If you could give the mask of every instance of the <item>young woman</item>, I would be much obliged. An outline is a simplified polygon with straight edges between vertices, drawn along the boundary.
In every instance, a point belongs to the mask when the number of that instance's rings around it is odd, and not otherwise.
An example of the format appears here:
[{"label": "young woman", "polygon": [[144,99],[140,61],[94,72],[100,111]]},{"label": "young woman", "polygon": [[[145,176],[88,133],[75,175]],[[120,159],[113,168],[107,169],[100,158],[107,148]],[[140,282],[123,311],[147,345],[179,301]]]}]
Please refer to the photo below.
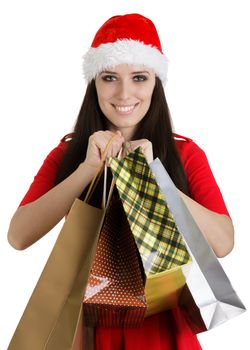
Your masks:
[{"label": "young woman", "polygon": [[[162,51],[160,41],[154,24],[148,19],[138,14],[111,17],[98,31],[89,50],[84,57],[84,73],[88,84],[85,96],[72,134],[66,135],[55,149],[48,155],[11,221],[8,236],[9,243],[16,249],[25,249],[37,241],[53,228],[68,212],[75,198],[80,196],[91,181],[101,161],[101,155],[111,138],[115,135],[107,156],[116,156],[124,145],[132,151],[141,146],[149,163],[156,157],[160,158],[177,187],[188,208],[217,256],[222,257],[228,254],[233,247],[234,235],[233,226],[219,189],[214,178],[204,153],[191,139],[173,134],[170,115],[163,88],[166,81],[167,60]],[[198,341],[189,328],[180,310],[177,308],[146,318],[141,328],[109,328],[97,327],[95,331],[95,346],[96,350],[140,349],[163,350],[167,349],[190,350],[201,349]]]}]

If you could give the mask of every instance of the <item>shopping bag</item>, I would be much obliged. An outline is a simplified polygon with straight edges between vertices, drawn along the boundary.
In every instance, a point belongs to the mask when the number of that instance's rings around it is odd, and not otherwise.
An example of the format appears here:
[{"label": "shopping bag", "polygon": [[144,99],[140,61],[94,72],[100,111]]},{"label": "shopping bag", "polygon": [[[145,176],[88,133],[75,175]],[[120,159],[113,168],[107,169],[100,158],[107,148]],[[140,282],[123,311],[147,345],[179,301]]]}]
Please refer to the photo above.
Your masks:
[{"label": "shopping bag", "polygon": [[143,154],[140,147],[122,159],[112,158],[110,161],[110,167],[125,211],[140,254],[147,279],[145,289],[147,304],[147,311],[146,316],[168,309],[175,307],[178,305],[181,292],[185,284],[185,276],[188,272],[191,263],[191,259],[181,235],[178,230],[172,214],[167,205],[165,199],[158,186]]},{"label": "shopping bag", "polygon": [[76,199],[61,230],[57,240],[28,303],[7,350],[40,350],[71,349],[78,320],[83,297],[98,236],[101,226],[104,214],[104,210],[93,207],[78,199]]},{"label": "shopping bag", "polygon": [[108,207],[103,226],[99,236],[96,252],[84,298],[83,308],[84,318],[84,324],[93,327],[97,326],[108,327],[138,327],[143,323],[147,306],[144,293],[144,272],[142,268],[137,248],[121,202],[119,198],[116,190],[114,190],[111,201]]},{"label": "shopping bag", "polygon": [[192,260],[190,271],[186,276],[186,284],[182,291],[181,300],[182,309],[190,326],[194,333],[197,333],[209,330],[221,324],[242,313],[246,310],[245,307],[233,288],[230,281],[213,251],[204,237],[178,192],[170,177],[158,158],[149,165],[154,175],[158,185],[164,195],[165,200],[173,215],[176,225],[181,233]]},{"label": "shopping bag", "polygon": [[[50,255],[33,292],[13,336],[7,350],[71,350],[74,343],[77,329],[81,320],[82,303],[89,274],[95,251],[99,233],[102,226],[105,214],[105,208],[99,208],[89,204],[89,201],[102,172],[103,166],[100,167],[90,186],[87,194],[85,200],[75,199]],[[113,139],[111,139],[101,158],[105,159],[109,147]]]}]

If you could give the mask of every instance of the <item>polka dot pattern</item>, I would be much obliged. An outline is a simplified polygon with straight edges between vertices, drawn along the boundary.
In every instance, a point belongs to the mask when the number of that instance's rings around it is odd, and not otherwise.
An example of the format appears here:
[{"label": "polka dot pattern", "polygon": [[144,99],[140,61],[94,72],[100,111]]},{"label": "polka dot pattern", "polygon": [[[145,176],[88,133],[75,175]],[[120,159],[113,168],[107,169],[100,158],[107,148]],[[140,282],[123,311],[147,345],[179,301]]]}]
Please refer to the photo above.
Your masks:
[{"label": "polka dot pattern", "polygon": [[94,261],[85,294],[83,308],[84,312],[85,324],[89,326],[120,327],[135,327],[140,325],[143,321],[147,307],[144,293],[143,274],[144,274],[135,242],[121,202],[118,197],[113,196],[106,217],[98,242],[96,255]]}]

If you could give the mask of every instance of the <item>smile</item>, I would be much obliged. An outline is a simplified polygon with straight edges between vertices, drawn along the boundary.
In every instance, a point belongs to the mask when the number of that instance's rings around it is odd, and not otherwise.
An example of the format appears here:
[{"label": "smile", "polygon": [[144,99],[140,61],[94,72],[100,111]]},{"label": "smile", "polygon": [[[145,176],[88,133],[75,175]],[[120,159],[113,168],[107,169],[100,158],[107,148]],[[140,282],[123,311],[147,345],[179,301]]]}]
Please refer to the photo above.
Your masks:
[{"label": "smile", "polygon": [[117,105],[113,105],[118,112],[121,113],[128,114],[132,112],[138,104],[137,102],[136,104],[123,106]]}]

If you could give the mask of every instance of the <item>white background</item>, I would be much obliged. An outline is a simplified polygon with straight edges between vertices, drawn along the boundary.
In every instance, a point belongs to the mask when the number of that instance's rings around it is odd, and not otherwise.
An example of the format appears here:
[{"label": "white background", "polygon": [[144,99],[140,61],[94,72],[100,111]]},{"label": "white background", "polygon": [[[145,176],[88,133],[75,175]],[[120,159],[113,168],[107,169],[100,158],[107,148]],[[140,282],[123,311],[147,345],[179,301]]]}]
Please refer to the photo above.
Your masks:
[{"label": "white background", "polygon": [[[248,122],[250,114],[249,100],[250,62],[249,39],[250,28],[248,0],[209,0],[122,1],[116,0],[97,1],[59,0],[7,0],[1,1],[0,10],[0,68],[1,170],[0,193],[1,197],[0,260],[0,350],[6,350],[7,346],[56,239],[62,222],[49,234],[27,250],[18,252],[8,245],[6,238],[9,221],[47,153],[56,146],[63,135],[70,132],[80,107],[85,89],[81,68],[83,54],[90,45],[96,31],[103,22],[113,15],[134,12],[139,12],[151,18],[155,23],[161,38],[163,49],[170,61],[166,93],[176,131],[192,138],[205,150],[235,225],[236,241],[234,251],[221,262],[235,289],[248,308],[250,303],[249,274],[249,168]],[[248,348],[250,319],[248,312],[209,332],[198,336],[204,350],[237,349],[241,340],[244,349]]]}]

